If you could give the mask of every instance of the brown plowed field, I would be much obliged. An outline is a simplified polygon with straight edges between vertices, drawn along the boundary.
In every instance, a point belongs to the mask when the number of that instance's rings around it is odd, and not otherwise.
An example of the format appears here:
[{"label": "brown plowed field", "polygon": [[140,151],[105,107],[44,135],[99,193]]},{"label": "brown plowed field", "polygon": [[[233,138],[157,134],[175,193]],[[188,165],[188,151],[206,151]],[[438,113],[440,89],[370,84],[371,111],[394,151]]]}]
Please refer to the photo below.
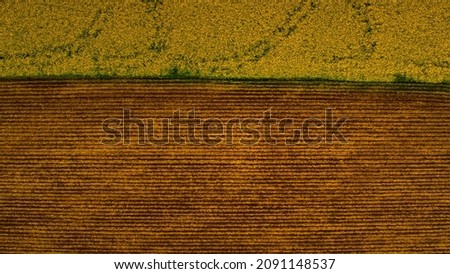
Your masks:
[{"label": "brown plowed field", "polygon": [[[7,253],[265,253],[450,253],[450,93],[448,85],[282,83],[150,81],[4,81],[0,82],[1,91],[0,193],[0,252]],[[182,115],[194,107],[199,118],[259,118],[269,108],[276,119],[290,117],[300,120],[310,117],[324,118],[326,108],[333,108],[335,117],[348,117],[341,131],[349,143],[318,144],[272,145],[261,142],[254,146],[218,144],[214,146],[169,144],[164,146],[144,145],[102,145],[102,120],[112,117],[121,117],[124,108],[132,110],[133,117],[146,118],[171,117],[173,111],[180,109]]]}]

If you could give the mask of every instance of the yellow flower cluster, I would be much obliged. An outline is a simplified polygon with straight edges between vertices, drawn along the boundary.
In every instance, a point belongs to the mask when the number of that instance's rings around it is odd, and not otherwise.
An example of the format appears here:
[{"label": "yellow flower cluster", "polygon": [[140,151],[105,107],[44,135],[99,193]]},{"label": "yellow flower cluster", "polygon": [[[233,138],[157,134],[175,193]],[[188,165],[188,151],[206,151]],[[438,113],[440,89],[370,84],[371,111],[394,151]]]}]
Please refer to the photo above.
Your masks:
[{"label": "yellow flower cluster", "polygon": [[118,1],[86,0],[46,1],[42,0],[24,1],[5,0],[0,7],[0,22],[2,29],[0,44],[0,77],[56,77],[60,76],[93,77],[107,76],[120,77],[200,77],[223,78],[273,78],[290,79],[315,78],[357,81],[399,81],[448,82],[450,78],[450,6],[448,1],[427,1],[405,0],[401,1],[363,0],[280,0],[276,1],[242,0],[217,1],[211,0],[138,0]]}]

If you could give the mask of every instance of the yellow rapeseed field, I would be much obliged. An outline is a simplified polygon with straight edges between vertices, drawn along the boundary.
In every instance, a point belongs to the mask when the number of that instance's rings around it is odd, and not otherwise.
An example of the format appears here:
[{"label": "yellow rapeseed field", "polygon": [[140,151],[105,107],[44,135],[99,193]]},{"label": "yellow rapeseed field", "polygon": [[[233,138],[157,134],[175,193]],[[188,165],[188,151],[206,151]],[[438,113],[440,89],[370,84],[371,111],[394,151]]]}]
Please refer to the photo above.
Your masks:
[{"label": "yellow rapeseed field", "polygon": [[0,77],[201,77],[224,78],[314,78],[359,81],[403,81],[448,82],[450,78],[450,2],[446,0],[393,0],[389,1],[349,0],[326,1],[318,0],[305,1],[281,0],[276,1],[246,0],[136,0],[120,1],[82,0],[48,1],[40,0],[18,1],[6,0],[1,2],[0,9],[1,36],[0,43]]}]

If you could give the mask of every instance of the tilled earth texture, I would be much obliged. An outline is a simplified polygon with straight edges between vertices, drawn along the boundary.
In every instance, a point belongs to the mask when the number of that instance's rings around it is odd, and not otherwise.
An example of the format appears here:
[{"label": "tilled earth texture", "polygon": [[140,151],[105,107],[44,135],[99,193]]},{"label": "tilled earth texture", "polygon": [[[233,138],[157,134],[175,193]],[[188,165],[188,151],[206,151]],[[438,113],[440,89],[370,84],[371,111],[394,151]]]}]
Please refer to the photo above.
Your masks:
[{"label": "tilled earth texture", "polygon": [[[0,81],[0,253],[305,253],[450,253],[450,86],[443,84],[371,84],[271,82],[233,82],[112,80],[66,81]],[[230,119],[261,118],[269,109],[272,119],[294,118],[296,122],[316,118],[310,127],[312,139],[321,137],[325,126],[320,123],[332,109],[333,124],[346,117],[339,129],[346,141],[333,137],[332,141],[287,143],[282,141],[285,133],[274,132],[275,145],[262,140],[252,145],[238,143],[196,144],[176,144],[172,138],[168,144],[158,145],[148,142],[138,145],[139,127],[132,124],[129,144],[103,144],[103,140],[112,140],[111,129],[120,130],[120,124],[112,124],[105,133],[101,127],[106,119],[122,119],[125,111],[130,111],[133,119],[144,119],[149,129],[148,118],[170,118],[177,109],[184,119],[193,108],[198,118],[226,121]],[[235,140],[248,135],[234,128]],[[162,133],[162,126],[157,122],[155,133]],[[286,132],[292,135],[293,127],[287,127]],[[182,125],[181,134],[188,130]]]}]

